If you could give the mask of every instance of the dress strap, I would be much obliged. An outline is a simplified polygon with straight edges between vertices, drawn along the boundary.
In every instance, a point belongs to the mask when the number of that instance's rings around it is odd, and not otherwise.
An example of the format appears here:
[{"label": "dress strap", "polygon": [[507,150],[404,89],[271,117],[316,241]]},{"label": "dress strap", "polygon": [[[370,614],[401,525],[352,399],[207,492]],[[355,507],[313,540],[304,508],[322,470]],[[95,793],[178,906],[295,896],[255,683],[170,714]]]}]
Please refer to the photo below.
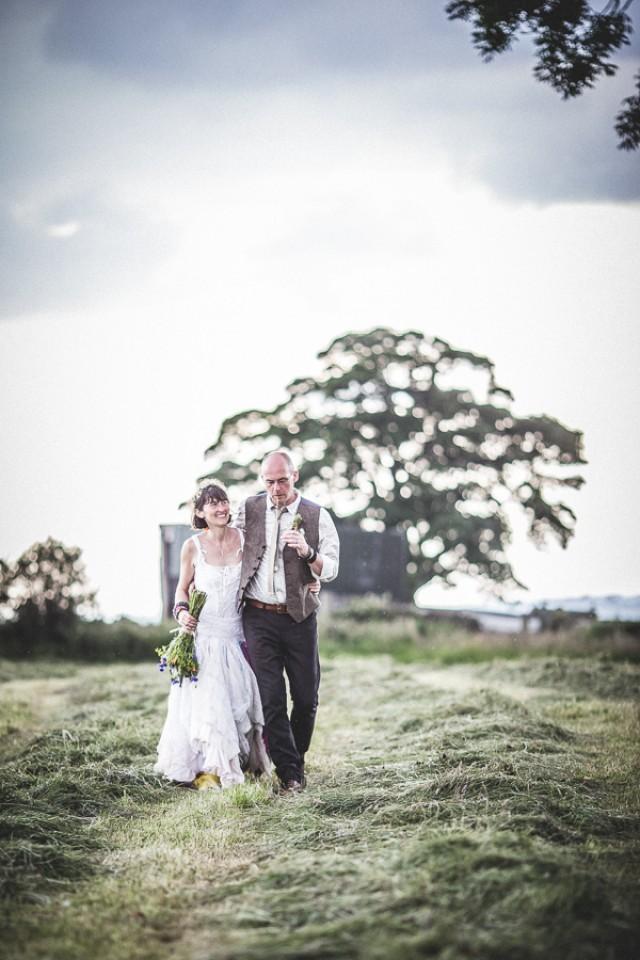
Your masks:
[{"label": "dress strap", "polygon": [[237,548],[234,554],[235,559],[243,552],[244,544],[244,535],[242,531],[237,528],[232,528],[238,532],[240,540],[239,546]]},{"label": "dress strap", "polygon": [[192,540],[196,548],[196,556],[205,561],[206,563],[206,554],[203,547],[202,542],[202,534],[194,534],[190,539]]}]

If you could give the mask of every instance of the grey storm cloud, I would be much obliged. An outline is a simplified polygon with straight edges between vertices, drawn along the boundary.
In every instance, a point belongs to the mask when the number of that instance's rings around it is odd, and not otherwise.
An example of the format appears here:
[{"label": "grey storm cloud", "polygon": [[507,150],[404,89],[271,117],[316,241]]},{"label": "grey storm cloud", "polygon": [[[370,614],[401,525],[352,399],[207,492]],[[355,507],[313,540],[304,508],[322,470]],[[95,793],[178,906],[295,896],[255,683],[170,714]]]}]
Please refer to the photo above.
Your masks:
[{"label": "grey storm cloud", "polygon": [[602,79],[595,89],[570,102],[563,102],[551,89],[533,80],[531,44],[517,41],[512,50],[485,65],[472,47],[468,25],[447,20],[444,0],[349,0],[192,0],[51,0],[43,45],[49,58],[87,64],[96,70],[134,78],[162,89],[191,83],[216,88],[264,88],[273,83],[313,87],[328,77],[344,83],[367,76],[386,81],[400,114],[413,113],[412,121],[432,128],[460,165],[487,182],[499,194],[541,203],[568,200],[637,200],[640,196],[638,156],[617,150],[613,122],[622,98],[633,92],[632,74],[638,57],[638,37],[616,55],[621,77]]},{"label": "grey storm cloud", "polygon": [[[294,79],[301,80],[322,71],[389,70],[393,72],[465,65],[479,58],[470,46],[470,26],[446,18],[446,0],[313,0],[112,0],[29,0],[51,12],[44,45],[52,57],[86,62],[108,69],[175,80],[225,78],[234,83]],[[507,57],[525,59],[531,54],[527,43],[516,42]],[[637,58],[637,40],[617,53],[616,62]]]},{"label": "grey storm cloud", "polygon": [[443,5],[412,0],[260,0],[146,0],[101,2],[97,0],[64,0],[56,5],[45,36],[46,51],[53,57],[90,63],[106,70],[123,71],[160,82],[216,81],[243,84],[309,80],[327,71],[400,70],[427,68],[468,60],[464,44],[465,27],[448,22]]},{"label": "grey storm cloud", "polygon": [[66,309],[92,303],[128,283],[132,284],[169,252],[170,234],[105,194],[100,187],[74,195],[70,195],[37,211],[18,215],[0,212],[0,288],[2,292],[1,313],[11,315],[26,312]]},{"label": "grey storm cloud", "polygon": [[[162,224],[147,222],[141,210],[123,202],[108,184],[132,164],[141,175],[150,133],[135,133],[131,107],[119,129],[119,97],[156,98],[159,117],[165,96],[175,106],[185,94],[185,116],[201,90],[214,110],[216,97],[259,94],[263,104],[270,91],[310,95],[327,110],[342,91],[356,90],[365,115],[392,140],[416,130],[439,146],[454,173],[487,184],[496,195],[521,203],[636,201],[640,198],[639,157],[617,150],[612,124],[621,99],[630,93],[638,41],[617,56],[621,76],[604,80],[577,100],[566,102],[533,79],[531,50],[525,42],[486,65],[472,47],[469,26],[447,21],[442,0],[125,0],[5,0],[0,6],[0,71],[2,75],[0,132],[5,148],[0,184],[0,219],[3,227],[0,312],[6,314],[78,302],[109,287],[113,280],[147,270],[172,243],[170,228],[162,240]],[[46,200],[34,215],[19,212],[34,192]],[[50,203],[42,184],[65,181]],[[97,167],[104,167],[105,183],[86,187]]]}]

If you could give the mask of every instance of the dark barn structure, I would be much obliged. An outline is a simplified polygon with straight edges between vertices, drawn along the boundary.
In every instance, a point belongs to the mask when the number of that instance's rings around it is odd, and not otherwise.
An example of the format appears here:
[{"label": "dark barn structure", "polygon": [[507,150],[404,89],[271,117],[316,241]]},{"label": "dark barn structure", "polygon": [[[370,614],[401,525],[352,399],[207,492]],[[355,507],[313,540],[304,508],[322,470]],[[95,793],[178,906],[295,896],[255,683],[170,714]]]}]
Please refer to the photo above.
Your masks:
[{"label": "dark barn structure", "polygon": [[[323,585],[322,589],[338,600],[346,600],[351,597],[369,594],[387,595],[395,602],[407,602],[412,598],[405,569],[409,558],[405,536],[401,531],[369,532],[344,521],[336,520],[341,549],[339,574],[335,581]],[[160,526],[161,540],[161,575],[163,615],[170,619],[178,579],[181,545],[195,532],[187,525],[169,524]]]},{"label": "dark barn structure", "polygon": [[323,585],[323,590],[342,597],[360,596],[368,594],[387,595],[394,601],[407,603],[411,598],[406,569],[409,558],[405,535],[401,531],[392,529],[381,532],[366,531],[353,524],[337,520],[336,525],[340,539],[340,571],[335,581]]}]

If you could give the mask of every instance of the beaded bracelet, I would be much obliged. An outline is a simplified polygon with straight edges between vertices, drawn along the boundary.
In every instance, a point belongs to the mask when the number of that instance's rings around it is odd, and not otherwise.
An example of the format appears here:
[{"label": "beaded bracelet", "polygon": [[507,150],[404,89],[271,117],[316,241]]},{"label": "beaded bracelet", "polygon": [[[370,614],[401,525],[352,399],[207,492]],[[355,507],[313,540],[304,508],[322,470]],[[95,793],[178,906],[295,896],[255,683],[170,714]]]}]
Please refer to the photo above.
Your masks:
[{"label": "beaded bracelet", "polygon": [[174,619],[179,622],[178,618],[181,610],[187,610],[188,612],[189,606],[188,602],[180,601],[175,604],[172,611]]}]

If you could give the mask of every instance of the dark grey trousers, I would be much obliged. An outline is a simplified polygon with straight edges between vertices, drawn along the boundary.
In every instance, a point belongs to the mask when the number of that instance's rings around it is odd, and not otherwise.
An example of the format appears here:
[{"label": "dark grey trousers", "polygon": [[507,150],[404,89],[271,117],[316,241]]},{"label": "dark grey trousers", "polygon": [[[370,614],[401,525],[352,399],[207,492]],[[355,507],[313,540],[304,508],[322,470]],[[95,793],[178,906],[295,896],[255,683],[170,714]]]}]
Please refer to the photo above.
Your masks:
[{"label": "dark grey trousers", "polygon": [[[317,711],[320,674],[318,647],[317,621],[315,612],[299,624],[288,615],[263,610],[247,605],[243,611],[243,624],[250,662],[257,678],[264,713],[269,752],[281,781],[302,780],[304,773],[304,759],[310,743]],[[291,716],[288,716],[284,673],[288,678],[292,704]]]}]

